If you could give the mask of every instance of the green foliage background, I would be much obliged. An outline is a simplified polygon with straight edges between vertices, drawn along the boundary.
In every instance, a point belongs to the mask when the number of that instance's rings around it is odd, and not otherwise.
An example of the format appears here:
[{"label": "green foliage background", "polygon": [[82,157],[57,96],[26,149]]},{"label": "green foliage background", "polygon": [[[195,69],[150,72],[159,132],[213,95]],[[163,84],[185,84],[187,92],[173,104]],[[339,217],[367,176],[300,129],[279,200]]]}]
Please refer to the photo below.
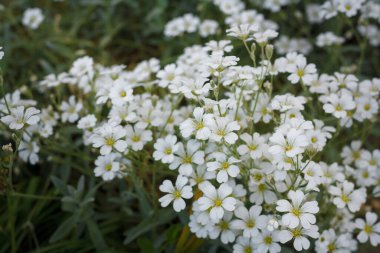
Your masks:
[{"label": "green foliage background", "polygon": [[[229,250],[228,246],[195,239],[184,226],[189,218],[185,213],[175,213],[169,208],[163,209],[158,206],[157,185],[172,172],[157,171],[142,157],[135,176],[112,183],[104,184],[93,176],[93,154],[78,141],[80,133],[75,127],[67,125],[59,128],[59,147],[46,141],[46,147],[41,150],[40,156],[49,157],[50,162],[28,167],[24,163],[16,161],[13,183],[14,193],[8,193],[7,177],[9,172],[4,168],[0,168],[0,221],[0,253],[17,252],[157,252],[221,252]],[[172,62],[185,46],[207,41],[193,33],[178,39],[168,39],[163,36],[164,24],[171,19],[188,12],[207,18],[223,21],[223,17],[210,0],[69,0],[63,1],[41,0],[32,1],[22,0],[2,0],[0,14],[0,43],[6,54],[0,65],[4,77],[5,91],[9,92],[24,85],[35,89],[37,80],[48,74],[67,71],[73,61],[80,56],[88,55],[104,65],[125,64],[132,67],[140,61],[153,57],[159,58],[162,64]],[[365,49],[362,56],[354,35],[347,47],[335,48],[331,51],[318,50],[310,56],[309,61],[315,62],[321,71],[332,73],[339,70],[340,66],[358,62],[361,57],[365,59],[359,72],[361,76],[380,76],[379,49]],[[322,27],[308,25],[304,18],[293,15],[298,8],[303,9],[307,1],[303,1],[297,6],[293,5],[280,14],[271,14],[259,9],[266,17],[280,24],[280,32],[297,37],[306,37],[310,39],[321,31],[330,30],[342,35],[350,30],[350,24],[343,19],[325,23]],[[21,25],[22,12],[29,7],[40,7],[46,18],[37,30],[29,30]],[[374,146],[379,137],[379,130],[364,135],[370,146]],[[334,158],[338,152],[336,147],[330,147],[331,151],[327,160]],[[246,1],[248,7],[256,8],[255,1]],[[239,47],[235,53],[242,55],[245,49]],[[7,140],[0,136],[0,144],[5,144]],[[1,152],[0,159],[10,159]],[[249,63],[246,56],[241,63]],[[221,34],[225,27],[221,26]]]}]

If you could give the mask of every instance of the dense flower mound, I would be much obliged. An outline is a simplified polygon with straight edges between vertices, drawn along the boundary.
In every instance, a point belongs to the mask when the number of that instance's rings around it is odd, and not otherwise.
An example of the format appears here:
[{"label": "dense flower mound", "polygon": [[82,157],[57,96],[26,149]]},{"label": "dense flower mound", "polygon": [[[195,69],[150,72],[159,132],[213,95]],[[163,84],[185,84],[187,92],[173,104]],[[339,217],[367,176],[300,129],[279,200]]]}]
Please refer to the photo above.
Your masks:
[{"label": "dense flower mound", "polygon": [[[278,25],[254,10],[245,10],[244,4],[238,0],[213,0],[226,15],[225,25],[229,26],[223,39],[187,47],[176,61],[161,67],[159,60],[154,58],[140,63],[132,70],[122,65],[107,67],[97,64],[88,56],[77,59],[66,73],[48,75],[39,84],[39,92],[49,92],[63,85],[70,94],[61,101],[44,107],[36,101],[23,99],[20,89],[5,95],[0,103],[1,121],[12,131],[21,131],[22,136],[18,144],[18,152],[21,159],[32,164],[39,163],[41,143],[54,138],[61,124],[75,124],[83,135],[82,142],[97,154],[94,164],[94,175],[108,181],[128,176],[138,169],[139,159],[150,159],[153,167],[174,172],[158,186],[162,194],[158,200],[163,208],[170,206],[177,212],[185,210],[189,217],[188,227],[197,237],[219,240],[225,244],[232,244],[234,252],[278,253],[285,244],[299,251],[313,248],[317,252],[354,252],[360,243],[368,242],[375,247],[380,243],[380,222],[377,215],[367,205],[365,215],[362,208],[367,199],[380,196],[380,150],[365,150],[366,129],[362,129],[361,138],[346,143],[333,162],[329,158],[330,144],[339,141],[340,132],[353,132],[378,120],[380,87],[380,78],[365,79],[351,71],[337,67],[335,74],[322,73],[306,56],[314,47],[306,40],[281,36]],[[375,2],[333,0],[321,5],[310,5],[307,10],[311,22],[320,23],[337,15],[344,15],[346,19],[360,14],[363,19],[379,22],[379,16],[373,13],[380,8]],[[201,20],[193,14],[187,14],[168,22],[164,35],[171,37],[197,32],[203,37],[219,33],[221,25],[212,20]],[[316,47],[327,47],[345,43],[345,39],[327,30],[315,39]],[[370,32],[376,25],[359,26],[360,34],[368,34],[368,40],[374,47],[380,43],[379,32]],[[264,7],[275,13],[292,1],[264,1]],[[251,62],[241,65],[242,59],[232,54],[236,48],[247,51],[242,55]],[[29,24],[33,29],[42,19]],[[34,11],[25,14],[25,22]]]}]

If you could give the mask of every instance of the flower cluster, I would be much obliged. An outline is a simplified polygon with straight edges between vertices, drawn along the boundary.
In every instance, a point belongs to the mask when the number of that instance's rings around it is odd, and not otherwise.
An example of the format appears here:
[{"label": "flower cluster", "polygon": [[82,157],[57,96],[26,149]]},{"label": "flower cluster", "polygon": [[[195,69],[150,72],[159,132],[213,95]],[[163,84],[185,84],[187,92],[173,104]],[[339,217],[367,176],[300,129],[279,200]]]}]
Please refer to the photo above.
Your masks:
[{"label": "flower cluster", "polygon": [[[286,36],[278,37],[280,27],[255,10],[245,10],[245,5],[239,0],[213,0],[214,4],[224,13],[227,37],[187,47],[175,61],[164,66],[155,58],[140,62],[132,70],[123,65],[107,67],[96,63],[89,55],[77,59],[67,72],[48,75],[38,83],[40,92],[66,90],[64,97],[47,106],[39,105],[37,101],[23,99],[21,90],[6,94],[0,102],[0,121],[13,132],[21,133],[18,150],[21,159],[32,164],[39,162],[43,142],[59,135],[59,126],[74,125],[82,136],[82,142],[94,155],[94,175],[108,181],[135,174],[144,159],[155,169],[159,168],[168,172],[158,189],[163,193],[158,200],[163,208],[172,205],[176,213],[185,210],[189,213],[189,230],[200,238],[218,239],[224,244],[231,244],[234,252],[278,253],[284,247],[291,247],[298,251],[314,248],[317,253],[355,251],[360,243],[370,242],[373,246],[380,244],[380,226],[377,215],[369,209],[363,214],[363,207],[370,196],[380,196],[380,150],[366,150],[363,145],[367,132],[344,139],[343,148],[331,159],[330,147],[341,133],[372,124],[378,120],[380,87],[380,78],[368,78],[338,70],[332,74],[320,72],[316,64],[309,62],[306,56],[315,44],[320,48],[344,44],[346,40],[328,31],[320,34],[312,44],[304,39],[292,39]],[[379,9],[376,4],[357,0],[332,0],[320,5],[308,5],[307,12],[321,11],[319,18],[310,14],[310,22],[321,22],[341,13],[348,18],[361,13],[362,18],[376,19],[371,7]],[[165,28],[165,35],[171,37],[198,32],[203,38],[217,33],[220,24],[212,20],[202,20],[190,13],[169,22]],[[276,12],[295,1],[265,1],[264,8]],[[235,40],[238,48],[246,51],[247,65],[235,55],[231,40]],[[35,30],[41,19],[23,22]]]}]

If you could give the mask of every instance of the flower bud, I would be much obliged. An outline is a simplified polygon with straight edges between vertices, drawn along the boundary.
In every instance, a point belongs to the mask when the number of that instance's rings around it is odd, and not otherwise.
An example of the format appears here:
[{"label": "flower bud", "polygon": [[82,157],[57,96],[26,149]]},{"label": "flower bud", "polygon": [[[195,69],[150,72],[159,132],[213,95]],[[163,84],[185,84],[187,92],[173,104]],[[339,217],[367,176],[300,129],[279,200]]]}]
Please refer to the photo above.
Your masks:
[{"label": "flower bud", "polygon": [[265,49],[265,53],[268,60],[270,60],[272,58],[273,54],[273,47],[274,49],[273,45],[269,44],[267,45],[266,45]]}]

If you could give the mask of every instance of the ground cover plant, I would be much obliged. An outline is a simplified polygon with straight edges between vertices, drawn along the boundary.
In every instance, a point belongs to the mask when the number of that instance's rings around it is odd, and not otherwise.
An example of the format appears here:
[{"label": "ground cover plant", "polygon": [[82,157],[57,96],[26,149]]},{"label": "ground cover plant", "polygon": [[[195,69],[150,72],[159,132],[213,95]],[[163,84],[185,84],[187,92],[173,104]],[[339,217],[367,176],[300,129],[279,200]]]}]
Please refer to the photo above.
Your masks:
[{"label": "ground cover plant", "polygon": [[271,252],[315,252],[320,253],[377,252],[380,241],[380,142],[379,119],[380,71],[380,3],[367,0],[338,0],[316,1],[279,0],[139,1],[63,1],[9,1],[1,5],[0,96],[0,137],[2,149],[0,159],[0,252]]}]

